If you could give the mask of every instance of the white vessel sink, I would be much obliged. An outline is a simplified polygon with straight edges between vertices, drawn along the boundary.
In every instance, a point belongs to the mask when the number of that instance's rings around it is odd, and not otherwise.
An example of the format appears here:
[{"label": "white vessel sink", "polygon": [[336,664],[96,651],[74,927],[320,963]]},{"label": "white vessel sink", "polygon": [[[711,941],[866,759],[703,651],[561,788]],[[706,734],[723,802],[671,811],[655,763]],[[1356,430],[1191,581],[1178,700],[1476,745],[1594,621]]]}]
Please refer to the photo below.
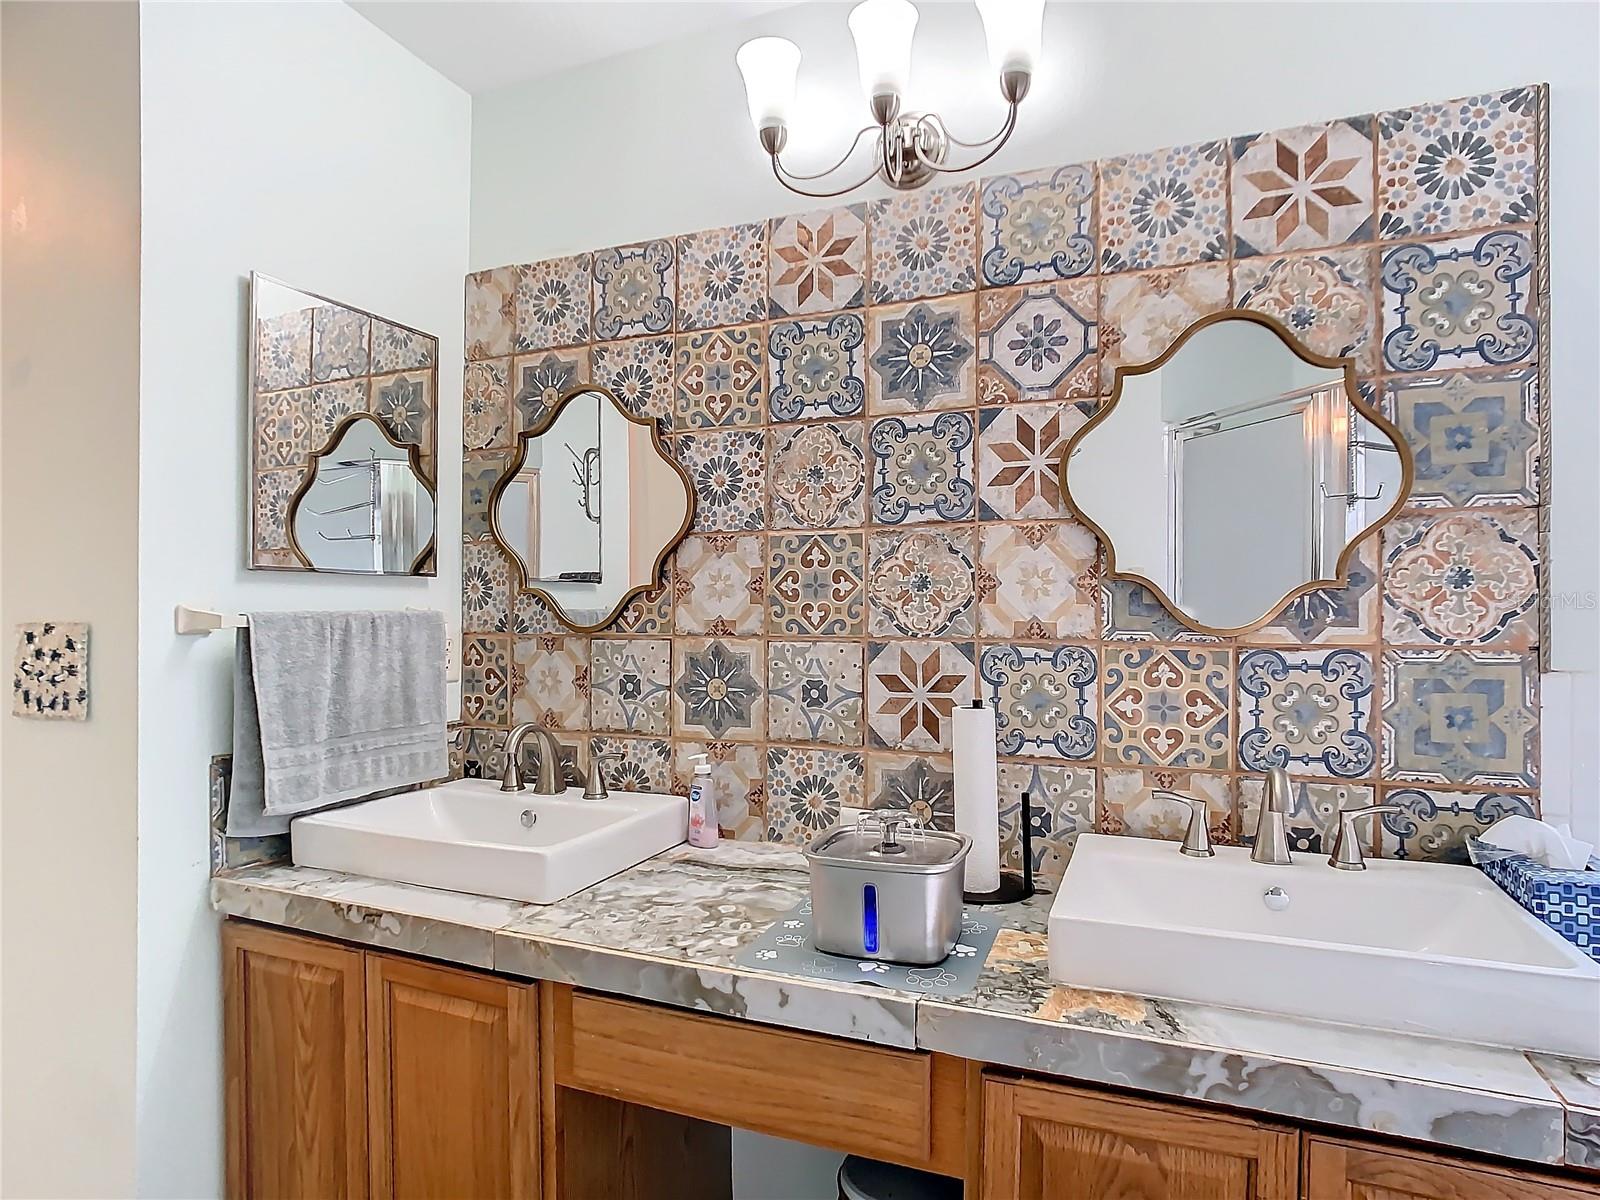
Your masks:
[{"label": "white vessel sink", "polygon": [[[1048,920],[1051,978],[1073,986],[1234,1007],[1593,1059],[1600,1058],[1600,966],[1525,912],[1473,867],[1371,860],[1360,873],[1331,869],[1323,856],[1299,853],[1289,867],[1254,864],[1245,849],[1219,846],[1213,859],[1186,858],[1173,842],[1090,834],[1079,837]],[[1275,887],[1287,894],[1288,906],[1274,912],[1263,894]]]},{"label": "white vessel sink", "polygon": [[495,781],[465,780],[296,818],[289,824],[294,864],[336,870],[406,883],[535,903],[553,903],[674,846],[685,840],[688,800],[678,796],[613,791],[604,801],[584,801],[578,787],[553,797],[532,792],[502,793]]}]

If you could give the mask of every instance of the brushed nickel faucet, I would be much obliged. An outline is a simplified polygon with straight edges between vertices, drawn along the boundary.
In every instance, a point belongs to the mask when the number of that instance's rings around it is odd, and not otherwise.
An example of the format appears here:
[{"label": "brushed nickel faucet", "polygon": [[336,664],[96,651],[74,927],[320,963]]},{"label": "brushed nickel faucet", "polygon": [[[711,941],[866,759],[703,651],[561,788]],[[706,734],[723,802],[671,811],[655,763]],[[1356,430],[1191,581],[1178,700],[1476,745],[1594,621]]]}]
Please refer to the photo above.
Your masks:
[{"label": "brushed nickel faucet", "polygon": [[1292,804],[1291,785],[1286,771],[1281,767],[1273,766],[1265,771],[1265,786],[1251,853],[1252,861],[1269,865],[1293,865],[1288,841],[1286,819]]},{"label": "brushed nickel faucet", "polygon": [[1150,794],[1157,799],[1185,804],[1190,807],[1190,815],[1180,853],[1193,857],[1213,857],[1215,853],[1209,834],[1207,809],[1205,800],[1166,790],[1155,790]]},{"label": "brushed nickel faucet", "polygon": [[1370,815],[1404,811],[1403,807],[1393,804],[1377,804],[1358,808],[1340,811],[1338,829],[1328,864],[1336,869],[1353,871],[1366,870],[1364,855],[1355,831],[1355,822],[1360,818]]},{"label": "brushed nickel faucet", "polygon": [[540,745],[537,775],[533,791],[540,795],[558,795],[565,791],[564,773],[561,762],[561,749],[552,732],[533,723],[523,723],[511,730],[505,741],[506,760],[499,789],[504,792],[518,792],[526,790],[519,763],[522,742],[527,735],[533,734]]}]

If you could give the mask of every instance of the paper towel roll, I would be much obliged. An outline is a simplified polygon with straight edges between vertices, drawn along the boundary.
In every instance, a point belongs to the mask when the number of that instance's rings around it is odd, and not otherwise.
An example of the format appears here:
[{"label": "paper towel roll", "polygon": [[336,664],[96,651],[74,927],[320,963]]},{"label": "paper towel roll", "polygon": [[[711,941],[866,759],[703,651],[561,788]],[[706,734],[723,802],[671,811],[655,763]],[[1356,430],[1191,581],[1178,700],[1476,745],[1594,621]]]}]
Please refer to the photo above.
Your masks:
[{"label": "paper towel roll", "polygon": [[971,893],[993,892],[1000,886],[1000,846],[996,725],[993,709],[977,700],[972,706],[956,709],[953,718],[952,736],[955,818],[956,830],[972,838],[972,846],[966,861],[964,873],[964,890]]}]

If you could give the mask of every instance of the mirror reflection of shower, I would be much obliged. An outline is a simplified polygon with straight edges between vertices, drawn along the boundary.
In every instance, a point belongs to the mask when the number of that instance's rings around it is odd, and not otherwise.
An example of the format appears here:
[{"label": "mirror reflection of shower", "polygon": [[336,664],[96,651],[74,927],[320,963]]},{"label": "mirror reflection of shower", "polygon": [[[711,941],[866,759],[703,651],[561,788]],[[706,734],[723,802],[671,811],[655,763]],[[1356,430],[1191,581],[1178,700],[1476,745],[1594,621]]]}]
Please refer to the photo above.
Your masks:
[{"label": "mirror reflection of shower", "polygon": [[580,506],[584,516],[597,525],[601,521],[598,500],[600,481],[601,451],[598,445],[586,448],[580,455],[569,442],[565,447],[573,460],[575,482],[581,493]]}]

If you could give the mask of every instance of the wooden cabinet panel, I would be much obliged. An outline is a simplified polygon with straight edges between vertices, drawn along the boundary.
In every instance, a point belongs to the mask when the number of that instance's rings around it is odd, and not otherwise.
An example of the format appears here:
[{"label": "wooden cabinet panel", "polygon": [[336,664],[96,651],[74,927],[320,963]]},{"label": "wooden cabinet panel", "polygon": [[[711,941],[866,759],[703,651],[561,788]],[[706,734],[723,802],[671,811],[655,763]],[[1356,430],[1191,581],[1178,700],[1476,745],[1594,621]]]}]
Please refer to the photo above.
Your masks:
[{"label": "wooden cabinet panel", "polygon": [[272,1200],[356,1198],[367,1196],[365,1043],[361,955],[358,951],[247,925],[228,923],[223,926],[227,1193],[235,1200]]},{"label": "wooden cabinet panel", "polygon": [[537,1010],[535,987],[477,974],[378,955],[367,955],[371,1192],[374,1200],[392,1197],[491,1200],[538,1195]]},{"label": "wooden cabinet panel", "polygon": [[1309,1135],[1305,1142],[1306,1200],[1575,1200],[1600,1196],[1600,1185],[1554,1180],[1504,1168],[1463,1164],[1429,1154],[1377,1148]]},{"label": "wooden cabinet panel", "polygon": [[1298,1136],[1294,1131],[1234,1117],[1201,1115],[1177,1108],[1099,1096],[1059,1086],[988,1078],[983,1085],[984,1135],[981,1200],[1055,1200],[1066,1197],[1114,1197],[1118,1200],[1292,1200],[1296,1197]]}]

